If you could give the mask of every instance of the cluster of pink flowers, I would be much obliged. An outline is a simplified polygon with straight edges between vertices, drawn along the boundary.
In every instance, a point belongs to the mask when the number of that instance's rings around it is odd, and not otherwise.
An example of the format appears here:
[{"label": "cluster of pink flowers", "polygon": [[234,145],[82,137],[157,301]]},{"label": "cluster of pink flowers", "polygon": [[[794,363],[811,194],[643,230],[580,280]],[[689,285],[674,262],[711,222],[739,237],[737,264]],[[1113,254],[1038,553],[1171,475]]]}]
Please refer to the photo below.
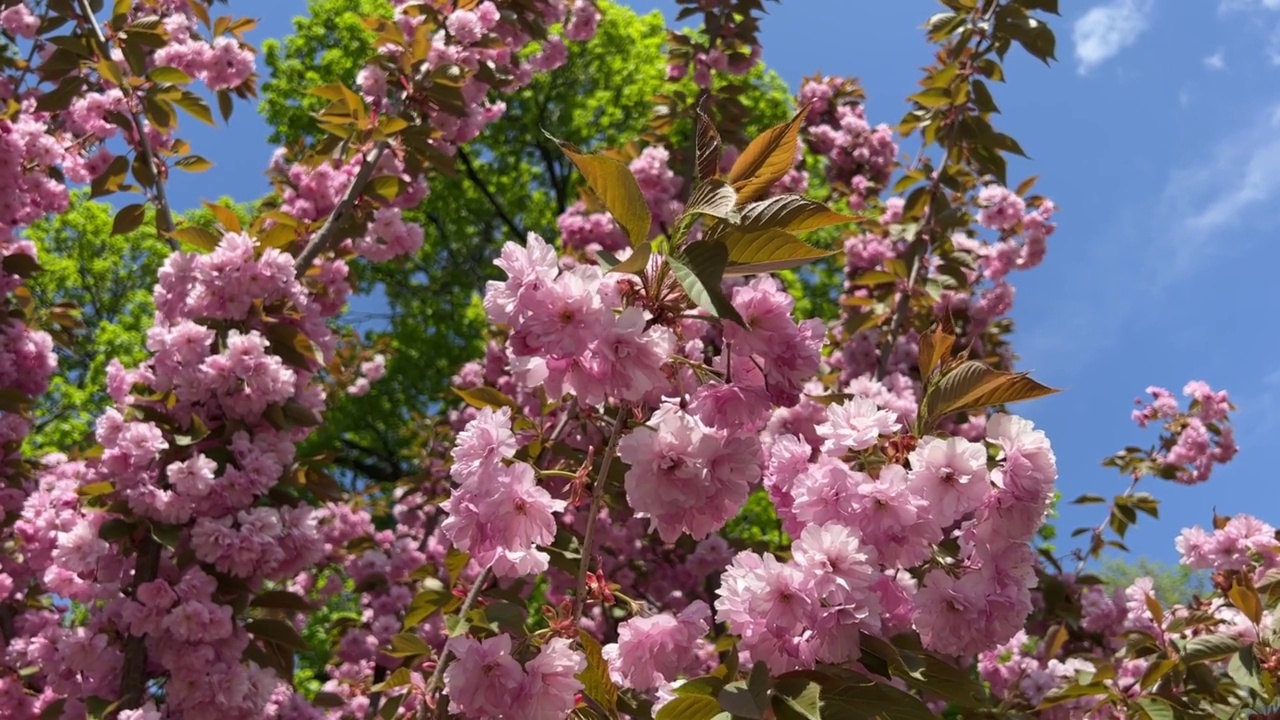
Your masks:
[{"label": "cluster of pink flowers", "polygon": [[571,205],[557,220],[561,241],[564,247],[579,250],[590,256],[600,251],[615,253],[629,246],[629,240],[617,226],[611,215],[606,212],[590,212],[586,204],[581,200]]},{"label": "cluster of pink flowers", "polygon": [[219,37],[210,42],[196,35],[196,20],[194,16],[182,13],[172,13],[164,18],[164,28],[168,35],[168,42],[154,53],[151,59],[154,67],[174,67],[199,80],[215,91],[233,89],[241,85],[252,76],[255,70],[255,58],[253,52],[231,37]]},{"label": "cluster of pink flowers", "polygon": [[[1050,657],[1051,648],[1046,640],[1021,631],[1008,642],[978,655],[978,670],[997,698],[1035,708],[1053,692],[1079,683],[1079,673],[1096,673],[1103,664],[1115,668],[1114,676],[1100,677],[1097,681],[1123,698],[1136,698],[1144,691],[1143,679],[1157,657],[1136,656],[1126,651],[1139,637],[1161,644],[1186,641],[1212,626],[1208,632],[1234,640],[1240,647],[1250,647],[1280,627],[1271,611],[1262,610],[1256,623],[1224,597],[1194,598],[1190,604],[1162,608],[1159,617],[1152,613],[1152,603],[1158,602],[1153,578],[1142,576],[1126,587],[1109,590],[1098,584],[1075,584],[1068,575],[1068,590],[1081,609],[1079,635],[1056,647],[1060,654]],[[1223,520],[1220,528],[1210,533],[1198,527],[1186,529],[1176,541],[1184,565],[1217,573],[1244,573],[1252,583],[1261,580],[1269,570],[1280,567],[1280,543],[1272,527],[1254,517],[1244,514]],[[1039,717],[1052,720],[1080,717],[1082,713],[1107,720],[1127,717],[1123,710],[1109,705],[1098,706],[1098,697],[1078,696],[1039,711]]]},{"label": "cluster of pink flowers", "polygon": [[1142,428],[1154,421],[1164,421],[1165,434],[1161,439],[1161,449],[1152,458],[1175,473],[1173,479],[1186,484],[1195,484],[1208,480],[1215,466],[1231,461],[1238,451],[1232,426],[1226,423],[1229,411],[1233,408],[1226,391],[1214,391],[1204,381],[1191,381],[1183,388],[1183,395],[1191,399],[1189,409],[1183,413],[1175,396],[1169,390],[1154,386],[1146,389],[1152,399],[1148,403],[1140,399],[1134,401],[1139,407],[1132,412],[1133,420]]},{"label": "cluster of pink flowers", "polygon": [[504,408],[501,412],[484,409],[458,437],[453,452],[452,475],[459,484],[441,507],[448,515],[441,526],[454,547],[469,553],[476,562],[491,568],[498,577],[515,578],[545,572],[548,566],[548,555],[536,548],[551,543],[555,536],[556,525],[552,513],[564,510],[565,501],[555,499],[537,483],[535,468],[525,462],[503,463],[514,455],[518,446],[511,428],[510,411]]},{"label": "cluster of pink flowers", "polygon": [[[89,697],[116,699],[131,672],[140,692],[162,681],[164,698],[150,700],[121,718],[323,717],[259,660],[261,653],[235,597],[271,587],[333,595],[333,578],[387,578],[382,591],[363,596],[369,625],[348,634],[326,688],[363,716],[373,667],[396,662],[377,652],[399,631],[418,569],[443,559],[446,550],[421,496],[400,497],[395,513],[406,529],[376,533],[367,514],[277,500],[297,468],[294,448],[323,414],[325,396],[315,375],[337,344],[326,320],[342,310],[350,289],[343,260],[321,260],[299,281],[293,256],[240,233],[227,233],[209,254],[174,253],[163,266],[155,292],[156,320],[146,342],[153,356],[137,369],[111,364],[107,385],[115,404],[96,423],[101,455],[85,462],[50,455],[36,478],[9,477],[0,498],[8,552],[0,562],[0,603],[27,608],[6,629],[0,656],[5,666],[44,668],[28,681],[0,672],[0,697],[17,718],[33,718],[60,705],[65,717],[83,715]],[[0,290],[13,292],[33,248],[11,240],[15,229],[67,206],[67,190],[51,171],[61,166],[72,181],[89,181],[114,158],[102,145],[119,131],[108,115],[130,110],[132,101],[117,88],[88,89],[56,121],[6,78],[0,96],[20,99],[21,111],[0,123],[8,190],[0,204]],[[519,50],[533,42],[515,17],[503,17],[488,1],[472,11],[456,11],[432,49],[431,65],[498,63],[525,77],[563,62],[564,44],[554,37],[519,71]],[[140,4],[132,13],[160,13],[166,44],[147,59],[152,67],[176,67],[215,90],[235,89],[254,75],[253,53],[231,37],[202,40],[189,3]],[[283,214],[293,217],[303,241],[344,201],[365,159],[290,166],[281,153],[272,164],[282,182]],[[400,214],[426,197],[426,181],[408,174],[394,153],[384,153],[373,175],[398,179],[396,197],[373,209],[367,234],[349,241],[347,249],[377,261],[418,250],[423,232]],[[41,393],[54,367],[50,339],[13,318],[0,330],[0,386],[29,395]],[[573,704],[580,659],[553,648],[527,666],[530,702],[545,709],[540,717],[563,716]],[[438,149],[447,152],[501,114],[503,104],[482,102],[492,87],[474,79],[465,88],[473,114],[460,120],[432,117],[446,131]],[[0,28],[28,39],[36,29],[29,7],[22,3],[5,8]],[[575,2],[566,33],[588,39],[596,23],[592,2]],[[8,412],[0,420],[5,454],[17,451],[29,421]],[[354,393],[383,374],[384,359],[375,358],[361,366]],[[173,147],[172,131],[144,130],[152,149]],[[566,20],[567,2],[538,4],[543,19]],[[397,2],[397,22],[410,31],[424,18]],[[375,550],[348,555],[348,544],[369,539]],[[66,623],[67,602],[83,609],[84,620]],[[41,610],[35,601],[51,593],[60,602]],[[428,628],[421,634],[438,646],[444,638]],[[377,78],[366,72],[365,91],[378,90]],[[323,585],[316,571],[323,559],[330,570]],[[519,466],[505,473],[516,488]],[[550,536],[537,535],[526,544],[550,542]],[[500,473],[485,463],[483,478]]]},{"label": "cluster of pink flowers", "polygon": [[[857,457],[888,440],[899,428],[896,417],[863,397],[832,408],[814,430],[823,441],[818,448],[798,435],[781,435],[773,439],[766,481],[790,532],[800,531],[794,560],[783,564],[748,552],[735,558],[736,582],[723,584],[718,617],[744,636],[744,648],[775,670],[811,667],[814,662],[843,662],[857,659],[857,631],[895,633],[915,626],[927,646],[945,654],[968,655],[1013,636],[1032,609],[1030,591],[1035,582],[1034,554],[1028,544],[1046,513],[1056,475],[1055,459],[1043,434],[1022,418],[997,414],[987,426],[987,443],[999,451],[999,460],[989,469],[987,446],[959,438],[923,438],[904,464],[886,464],[869,471],[856,470],[845,457]],[[953,564],[929,571],[919,587],[904,571],[931,559],[937,545],[950,536],[959,542],[960,554]],[[842,596],[824,601],[830,567],[854,568],[862,579],[856,598],[847,577],[840,585]],[[783,592],[794,614],[766,620],[761,604]],[[853,555],[837,560],[827,559],[811,547],[842,548]],[[806,564],[806,557],[824,557],[824,562]]]},{"label": "cluster of pink flowers", "polygon": [[677,615],[662,613],[647,617],[635,617],[619,625],[617,642],[604,646],[602,653],[609,666],[612,677],[619,685],[643,691],[654,690],[683,676],[698,671],[701,665],[698,651],[708,645],[704,638],[708,631],[711,611],[707,604],[699,600],[691,603]]},{"label": "cluster of pink flowers", "polygon": [[811,108],[805,119],[804,136],[809,148],[827,160],[827,172],[830,181],[847,191],[852,209],[861,208],[867,198],[876,196],[886,184],[897,159],[898,149],[893,132],[886,123],[873,127],[867,120],[864,106],[841,95],[840,89],[847,82],[840,77],[828,77],[818,81],[808,81],[801,87],[798,97],[802,105],[808,104]]},{"label": "cluster of pink flowers", "polygon": [[386,356],[378,352],[369,360],[362,362],[359,366],[359,376],[347,387],[346,392],[351,395],[360,396],[367,394],[373,383],[381,379],[386,373]]},{"label": "cluster of pink flowers", "polygon": [[[307,430],[273,425],[268,418],[288,408],[317,414],[324,398],[310,381],[314,367],[288,366],[273,351],[272,337],[297,333],[324,350],[332,341],[323,316],[303,285],[294,278],[292,257],[273,249],[259,253],[250,237],[229,233],[215,251],[206,255],[175,253],[165,264],[155,293],[156,323],[147,336],[153,359],[133,371],[112,363],[107,384],[116,404],[96,424],[101,459],[87,465],[52,456],[14,529],[23,542],[13,592],[25,594],[33,584],[90,609],[84,626],[65,626],[56,610],[30,611],[19,618],[21,640],[8,645],[9,659],[49,667],[84,666],[83,673],[47,683],[42,701],[62,696],[69,706],[93,695],[114,696],[102,683],[117,682],[125,659],[120,640],[145,637],[148,658],[167,676],[166,706],[190,719],[259,712],[281,683],[272,671],[240,660],[251,639],[219,594],[214,572],[254,586],[287,580],[320,559],[316,520],[309,506],[256,506],[293,463],[294,444]],[[99,537],[107,522],[133,524],[139,521],[173,529],[172,553],[149,560]],[[128,513],[88,507],[78,495],[85,487],[101,487],[123,503]],[[253,299],[289,311],[270,318],[251,313]],[[99,650],[87,657],[77,643],[94,643]],[[111,626],[124,631],[121,639],[108,633]],[[220,692],[206,679],[220,677]]]},{"label": "cluster of pink flowers", "polygon": [[618,443],[618,455],[629,467],[625,479],[628,504],[637,516],[650,518],[652,527],[664,541],[670,543],[686,533],[699,541],[718,529],[738,512],[746,501],[750,488],[761,476],[759,441],[754,437],[710,428],[674,404],[666,404],[653,413],[647,425],[636,428]]},{"label": "cluster of pink flowers", "polygon": [[1260,580],[1267,571],[1280,566],[1280,540],[1276,534],[1276,529],[1255,517],[1245,514],[1240,514],[1228,520],[1212,532],[1207,532],[1198,526],[1184,530],[1176,542],[1183,563],[1194,569],[1220,571],[1253,571],[1256,580]]},{"label": "cluster of pink flowers", "polygon": [[520,708],[519,717],[531,720],[563,720],[577,705],[577,694],[583,686],[576,676],[586,667],[586,660],[582,653],[573,649],[569,640],[554,637],[542,646],[538,654],[522,666],[512,655],[512,638],[505,633],[480,641],[462,635],[449,642],[449,646],[456,658],[445,673],[445,684],[450,700],[450,708],[468,718],[510,717],[512,708]]},{"label": "cluster of pink flowers", "polygon": [[508,242],[496,263],[509,275],[506,281],[489,281],[483,301],[491,321],[510,329],[509,349],[512,370],[518,381],[528,387],[545,386],[548,396],[559,397],[571,392],[587,405],[598,405],[608,397],[624,401],[657,400],[670,385],[664,366],[674,347],[675,335],[663,326],[646,327],[647,314],[638,308],[621,309],[620,283],[607,280],[598,267],[584,264],[562,272],[554,249],[532,233],[525,248]]},{"label": "cluster of pink flowers", "polygon": [[[1057,227],[1050,220],[1056,208],[1050,200],[1041,200],[1035,208],[1028,210],[1024,200],[1001,186],[989,185],[978,194],[980,225],[999,234],[992,242],[958,232],[949,239],[953,251],[946,257],[930,262],[924,269],[943,286],[935,301],[935,316],[954,322],[964,344],[975,353],[984,351],[987,331],[1012,310],[1015,291],[1007,276],[1012,270],[1028,271],[1043,261],[1047,239]],[[871,298],[875,288],[857,285],[857,280],[870,270],[883,270],[886,262],[899,258],[906,249],[908,240],[877,233],[862,233],[845,239],[846,276],[845,293],[852,301]],[[868,380],[879,369],[882,334],[875,329],[841,337],[840,353],[832,362],[841,368],[845,381]],[[918,341],[913,331],[899,334],[891,350],[883,383],[910,388],[910,397],[915,398],[920,390],[918,382],[911,377],[916,362]],[[887,225],[900,220],[903,206],[902,198],[887,198],[880,221]],[[967,438],[982,428],[977,427],[963,430]],[[957,286],[956,273],[968,284],[963,287]]]},{"label": "cluster of pink flowers", "polygon": [[40,18],[32,12],[25,1],[9,6],[0,12],[0,27],[13,38],[34,39],[41,23]]}]

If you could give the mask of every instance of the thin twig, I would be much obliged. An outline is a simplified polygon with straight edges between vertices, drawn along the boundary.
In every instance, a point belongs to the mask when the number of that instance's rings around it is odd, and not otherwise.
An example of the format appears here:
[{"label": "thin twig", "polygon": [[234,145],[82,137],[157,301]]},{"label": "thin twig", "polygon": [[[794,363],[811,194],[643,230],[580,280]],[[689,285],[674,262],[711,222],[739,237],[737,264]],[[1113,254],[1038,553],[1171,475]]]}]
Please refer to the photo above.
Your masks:
[{"label": "thin twig", "polygon": [[[578,409],[576,397],[563,411],[561,417],[546,443],[535,464],[539,464],[546,459],[550,447],[557,442],[567,427],[569,421]],[[441,658],[426,687],[425,693],[428,698],[441,683],[444,672],[452,658],[447,643],[442,652]],[[487,567],[472,587],[458,611],[458,617],[465,617],[477,599],[482,588],[487,582],[490,571]],[[426,719],[429,707],[424,703],[420,717]],[[438,703],[437,712],[443,712],[444,703]]]},{"label": "thin twig", "polygon": [[475,184],[493,208],[495,212],[514,236],[515,242],[524,242],[525,234],[508,214],[495,196],[483,181],[465,150],[459,147],[456,153],[462,162],[466,176]]},{"label": "thin twig", "polygon": [[[487,584],[490,574],[490,568],[486,567],[477,579],[468,593],[458,611],[458,617],[465,618],[477,600],[483,587]],[[452,657],[447,641],[446,642],[441,657],[425,689],[425,694],[428,698],[441,685],[444,673]],[[444,719],[444,702],[437,702],[437,717]],[[424,701],[420,718],[427,718],[428,705]]]},{"label": "thin twig", "polygon": [[[369,703],[365,716],[366,720],[372,720],[377,717],[378,710],[381,703],[381,698],[382,694],[381,690],[375,690],[370,694]],[[374,670],[373,680],[375,686],[382,683],[385,679],[386,675],[386,668],[381,665],[377,665]]]},{"label": "thin twig", "polygon": [[897,341],[910,310],[910,306],[920,269],[927,260],[929,244],[922,228],[916,240],[912,242],[913,247],[918,241],[920,245],[918,257],[913,258],[906,288],[900,291],[897,304],[894,311],[889,330],[881,346],[876,376],[877,381],[883,380],[887,372],[890,359]]},{"label": "thin twig", "polygon": [[[155,174],[154,201],[156,208],[156,222],[157,228],[167,241],[172,249],[178,250],[178,243],[170,235],[175,228],[172,213],[164,183],[158,171],[154,153],[145,133],[144,119],[140,111],[130,102],[130,114],[137,137],[138,149],[142,152],[144,160]],[[90,25],[95,39],[99,46],[98,51],[104,62],[112,62],[108,41],[92,9],[90,0],[78,0],[81,11]],[[120,83],[120,89],[127,98],[133,99],[133,92],[128,83]]]},{"label": "thin twig", "polygon": [[581,557],[575,587],[572,620],[572,624],[576,628],[582,616],[586,592],[586,580],[594,547],[594,536],[599,513],[603,502],[604,492],[608,479],[608,475],[625,420],[628,413],[628,406],[620,407],[614,422],[598,475],[593,487],[592,498],[581,548]]},{"label": "thin twig", "polygon": [[564,409],[558,422],[552,433],[544,444],[541,451],[533,464],[540,469],[542,464],[550,455],[554,443],[558,441],[565,430],[569,421],[576,412],[577,408],[577,399],[575,396]]},{"label": "thin twig", "polygon": [[320,229],[312,238],[296,260],[295,269],[299,275],[304,274],[318,256],[338,240],[340,224],[353,209],[364,190],[383,155],[389,148],[387,140],[378,143],[364,159],[359,170],[341,199]]},{"label": "thin twig", "polygon": [[[1082,552],[1077,556],[1078,563],[1075,571],[1077,575],[1082,572],[1088,561],[1093,555],[1092,549],[1095,543],[1103,538],[1111,517],[1109,512],[1107,518],[1102,521],[1098,526],[1094,528],[1090,534],[1090,549]],[[1132,495],[1143,476],[1140,475],[1133,478],[1130,484],[1121,496],[1122,498],[1126,498]],[[1112,510],[1114,510],[1114,505],[1112,505]]]}]

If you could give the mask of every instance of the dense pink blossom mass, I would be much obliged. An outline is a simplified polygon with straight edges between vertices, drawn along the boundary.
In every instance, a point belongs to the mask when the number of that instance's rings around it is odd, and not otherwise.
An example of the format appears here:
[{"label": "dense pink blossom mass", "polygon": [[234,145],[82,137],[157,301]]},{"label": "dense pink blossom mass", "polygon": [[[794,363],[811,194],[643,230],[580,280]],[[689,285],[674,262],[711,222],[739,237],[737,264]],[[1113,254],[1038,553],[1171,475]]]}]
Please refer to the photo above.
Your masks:
[{"label": "dense pink blossom mass", "polygon": [[[204,0],[136,0],[91,17],[92,3],[9,1],[0,13],[6,48],[29,48],[34,69],[6,64],[0,96],[0,296],[0,718],[158,720],[417,718],[716,717],[721,711],[756,717],[819,717],[855,702],[925,714],[979,702],[1044,718],[1168,717],[1184,686],[1225,671],[1241,686],[1280,669],[1273,596],[1280,587],[1280,535],[1261,519],[1245,514],[1184,530],[1175,544],[1185,566],[1213,573],[1214,595],[1164,608],[1149,577],[1109,590],[1083,568],[1156,503],[1136,486],[1145,477],[1200,484],[1237,453],[1228,394],[1194,380],[1177,396],[1153,386],[1132,419],[1164,432],[1150,451],[1132,447],[1107,460],[1131,482],[1072,570],[1041,540],[1059,490],[1058,461],[1046,432],[1004,406],[1051,392],[1012,370],[1010,273],[1041,264],[1056,228],[1053,202],[1000,181],[1003,166],[904,164],[900,129],[870,120],[858,85],[841,77],[811,77],[798,90],[799,115],[740,148],[723,148],[699,109],[691,176],[678,147],[651,141],[625,161],[570,153],[596,198],[570,204],[556,223],[561,236],[505,243],[479,299],[492,330],[484,357],[459,369],[442,437],[429,443],[414,481],[358,501],[297,448],[324,419],[331,393],[363,396],[390,371],[386,353],[368,352],[343,368],[335,324],[352,292],[352,268],[418,254],[425,238],[411,211],[432,201],[425,166],[452,155],[507,111],[501,96],[559,68],[601,25],[601,8],[591,0],[398,1],[354,87],[320,89],[353,122],[313,155],[282,147],[269,161],[277,201],[248,227],[218,214],[218,232],[174,228],[163,179],[193,162],[172,115],[210,111],[184,84],[197,83],[223,103],[252,95],[256,58],[231,17],[211,22]],[[40,267],[23,228],[67,210],[74,185],[116,193],[131,174],[173,248],[156,276],[145,361],[129,367],[113,357],[105,372],[110,404],[95,420],[93,446],[29,458],[22,446],[36,419],[26,409],[58,372],[55,342],[25,283]],[[673,36],[669,75],[710,91],[750,72],[760,56],[750,2],[699,0],[707,33]],[[806,317],[816,298],[796,297],[794,267],[835,254],[832,318]],[[297,673],[311,617],[334,609],[333,648],[306,688]],[[830,229],[832,254],[791,234]],[[1031,24],[1026,3],[987,3]],[[985,55],[951,74],[994,74]],[[800,197],[814,184],[833,205]],[[953,18],[991,25],[979,9]],[[942,102],[925,91],[918,114]]]}]

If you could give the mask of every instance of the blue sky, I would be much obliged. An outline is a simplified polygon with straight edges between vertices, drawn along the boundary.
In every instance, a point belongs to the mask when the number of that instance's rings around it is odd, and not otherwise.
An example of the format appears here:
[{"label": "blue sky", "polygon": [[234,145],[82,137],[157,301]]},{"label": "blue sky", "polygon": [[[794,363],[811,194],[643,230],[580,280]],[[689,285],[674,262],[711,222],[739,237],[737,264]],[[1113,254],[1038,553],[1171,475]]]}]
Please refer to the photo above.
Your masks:
[{"label": "blue sky", "polygon": [[[1280,428],[1280,329],[1270,291],[1280,264],[1276,212],[1280,188],[1280,0],[1069,0],[1061,3],[1066,14],[1052,23],[1058,36],[1058,62],[1051,69],[1014,52],[1006,67],[1009,85],[993,90],[1004,115],[996,124],[1018,139],[1033,159],[1011,164],[1011,181],[1039,174],[1037,189],[1059,203],[1058,229],[1042,267],[1017,276],[1016,339],[1023,367],[1064,393],[1019,408],[1048,432],[1058,454],[1063,495],[1122,492],[1127,483],[1098,462],[1128,444],[1145,445],[1155,438],[1129,421],[1133,399],[1152,383],[1179,392],[1187,379],[1200,378],[1229,390],[1239,407],[1236,432],[1243,452],[1208,483],[1197,487],[1149,486],[1164,502],[1159,522],[1144,517],[1128,542],[1136,554],[1175,561],[1172,540],[1183,526],[1209,523],[1214,505],[1220,513],[1250,512],[1280,522],[1280,492],[1264,451]],[[783,0],[763,21],[764,60],[793,85],[814,72],[858,76],[868,91],[868,115],[876,121],[896,123],[930,53],[919,25],[940,6],[921,0]],[[249,201],[266,189],[262,174],[268,155],[267,128],[243,105],[228,128],[211,130],[189,123],[185,134],[218,165],[207,173],[174,179],[175,206],[188,207],[226,192]],[[289,18],[306,10],[303,0],[274,0],[253,6],[262,23],[250,37],[254,42],[289,31]],[[1065,530],[1102,520],[1098,506],[1064,509],[1060,527]],[[638,0],[633,7],[672,14],[672,1]]]}]

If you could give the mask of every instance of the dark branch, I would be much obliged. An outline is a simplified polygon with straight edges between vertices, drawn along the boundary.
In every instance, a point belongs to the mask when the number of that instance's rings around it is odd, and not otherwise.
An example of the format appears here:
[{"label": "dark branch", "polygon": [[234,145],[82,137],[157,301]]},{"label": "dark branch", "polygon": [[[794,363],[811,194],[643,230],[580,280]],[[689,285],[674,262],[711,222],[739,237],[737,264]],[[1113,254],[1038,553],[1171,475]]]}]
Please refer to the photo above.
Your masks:
[{"label": "dark branch", "polygon": [[472,181],[485,197],[503,222],[514,235],[515,242],[524,242],[526,235],[506,212],[504,208],[487,186],[479,175],[468,154],[463,149],[458,148],[458,156],[462,161],[466,176]]}]

